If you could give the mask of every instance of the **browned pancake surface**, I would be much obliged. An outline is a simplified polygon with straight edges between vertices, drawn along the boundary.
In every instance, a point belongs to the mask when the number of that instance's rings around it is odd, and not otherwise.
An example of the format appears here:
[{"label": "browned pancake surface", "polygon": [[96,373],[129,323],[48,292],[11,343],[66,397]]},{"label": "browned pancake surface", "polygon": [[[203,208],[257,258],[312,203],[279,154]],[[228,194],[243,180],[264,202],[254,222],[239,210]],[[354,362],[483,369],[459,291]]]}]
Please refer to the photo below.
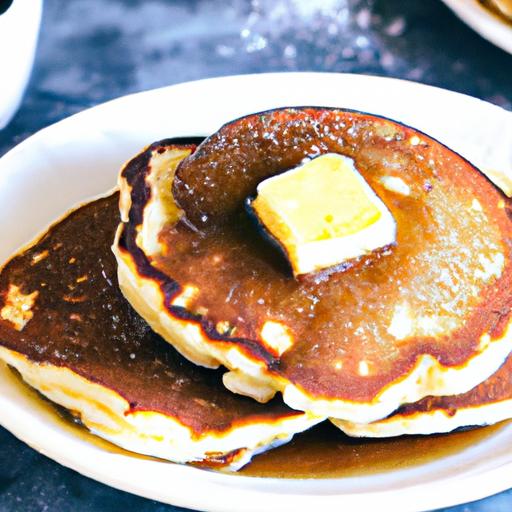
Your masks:
[{"label": "browned pancake surface", "polygon": [[0,345],[28,356],[33,361],[69,368],[82,376],[117,392],[129,402],[132,410],[158,411],[188,426],[198,435],[207,431],[226,431],[232,426],[297,414],[276,400],[263,406],[250,399],[234,395],[222,386],[220,372],[202,369],[188,362],[149,328],[130,307],[118,289],[115,262],[110,248],[118,222],[118,194],[81,207],[52,228],[37,244],[9,262],[0,274],[0,309],[4,306],[9,286],[13,284],[19,287],[24,295],[39,292],[32,310],[34,316],[21,331],[15,330],[10,322],[0,319]]},{"label": "browned pancake surface", "polygon": [[[187,221],[166,228],[160,235],[167,248],[166,254],[155,258],[154,267],[168,277],[169,296],[177,295],[184,285],[196,286],[199,292],[188,312],[197,315],[211,339],[231,339],[268,361],[272,370],[315,396],[368,402],[385,387],[410,372],[420,355],[430,354],[445,366],[461,366],[476,353],[481,336],[488,332],[492,340],[501,337],[510,317],[512,223],[509,217],[510,201],[467,161],[428,136],[394,122],[366,114],[326,109],[287,109],[255,115],[230,123],[205,141],[178,169],[174,189],[175,198],[199,231],[191,230]],[[397,242],[388,255],[363,259],[348,271],[315,280],[295,281],[282,256],[265,240],[243,212],[243,202],[261,180],[297,165],[305,157],[334,151],[353,158],[359,171],[391,211],[397,223]],[[266,320],[278,320],[292,331],[295,344],[280,358],[259,339]],[[400,307],[419,324],[409,335],[402,338],[391,333],[395,315],[400,317]],[[380,178],[387,176],[401,177],[412,190],[408,197],[384,188]],[[499,277],[489,275],[485,282],[477,279],[491,267],[482,266],[482,260],[491,263],[499,252],[505,260]],[[232,337],[214,332],[213,326],[228,321]],[[125,177],[133,186],[133,167],[125,168]],[[169,306],[174,315],[183,316],[183,310]],[[133,208],[140,212],[147,197]]]}]

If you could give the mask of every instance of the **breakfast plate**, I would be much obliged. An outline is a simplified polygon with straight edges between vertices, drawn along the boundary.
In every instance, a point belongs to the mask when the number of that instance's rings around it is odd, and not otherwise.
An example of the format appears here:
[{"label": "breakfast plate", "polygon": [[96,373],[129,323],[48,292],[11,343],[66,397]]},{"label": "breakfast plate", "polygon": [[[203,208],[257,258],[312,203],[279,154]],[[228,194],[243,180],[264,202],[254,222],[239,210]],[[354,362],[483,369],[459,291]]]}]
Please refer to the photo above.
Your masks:
[{"label": "breakfast plate", "polygon": [[[37,133],[12,150],[0,160],[0,222],[2,226],[1,262],[72,207],[113,188],[121,165],[149,142],[167,137],[201,136],[212,133],[223,123],[243,115],[276,107],[311,105],[349,108],[389,117],[428,133],[458,152],[484,171],[508,194],[512,194],[512,114],[495,106],[460,94],[409,82],[368,76],[306,73],[291,73],[227,77],[188,83],[123,97],[75,115]],[[512,487],[512,425],[499,425],[469,444],[420,464],[397,463],[394,469],[354,474],[341,478],[266,478],[218,473],[133,455],[99,441],[66,423],[34,393],[29,392],[6,367],[0,366],[0,424],[29,445],[58,462],[98,481],[129,492],[179,506],[208,511],[305,510],[317,507],[324,509],[384,507],[400,511],[427,510],[475,500]]]},{"label": "breakfast plate", "polygon": [[464,22],[483,37],[497,46],[512,54],[512,22],[506,20],[505,16],[499,15],[497,10],[495,12],[483,5],[482,1],[476,0],[443,0],[446,5]]}]

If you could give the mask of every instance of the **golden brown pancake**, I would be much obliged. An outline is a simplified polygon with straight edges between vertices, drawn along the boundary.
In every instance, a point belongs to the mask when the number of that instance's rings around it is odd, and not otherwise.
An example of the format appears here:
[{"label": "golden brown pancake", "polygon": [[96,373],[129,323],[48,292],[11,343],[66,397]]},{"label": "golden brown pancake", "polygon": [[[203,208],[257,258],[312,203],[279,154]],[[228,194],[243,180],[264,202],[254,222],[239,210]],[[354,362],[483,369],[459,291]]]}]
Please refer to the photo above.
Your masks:
[{"label": "golden brown pancake", "polygon": [[51,228],[40,240],[7,263],[0,274],[0,359],[17,369],[28,383],[53,401],[71,410],[94,433],[132,451],[180,462],[196,461],[208,466],[237,468],[248,462],[253,454],[286,442],[296,433],[320,421],[284,406],[279,399],[263,406],[248,398],[234,395],[222,386],[221,373],[200,368],[187,361],[149,328],[124,299],[117,285],[116,264],[110,248],[118,221],[118,193],[77,209]]},{"label": "golden brown pancake", "polygon": [[504,20],[512,24],[512,0],[479,0],[483,5],[494,13],[501,17]]},{"label": "golden brown pancake", "polygon": [[432,397],[426,397],[418,402],[402,406],[389,417],[369,424],[358,424],[337,420],[331,420],[348,435],[358,437],[392,437],[409,434],[426,434],[450,432],[461,427],[489,425],[512,418],[512,356],[510,356],[498,371],[478,386],[466,393],[452,396]]},{"label": "golden brown pancake", "polygon": [[[279,390],[290,407],[356,423],[366,423],[386,417],[399,406],[428,396],[464,393],[494,373],[512,350],[510,318],[510,290],[512,282],[510,200],[470,163],[429,136],[393,121],[367,114],[335,109],[283,109],[255,114],[227,124],[199,145],[175,146],[163,142],[154,144],[126,165],[120,175],[122,221],[115,246],[122,292],[151,326],[190,360],[207,367],[227,366],[231,371],[222,377],[228,389],[266,402]],[[263,237],[242,207],[262,180],[296,166],[305,159],[326,153],[342,154],[354,160],[356,168],[388,208],[397,223],[397,244],[384,253],[362,258],[348,270],[305,280],[294,279],[282,254]]]}]

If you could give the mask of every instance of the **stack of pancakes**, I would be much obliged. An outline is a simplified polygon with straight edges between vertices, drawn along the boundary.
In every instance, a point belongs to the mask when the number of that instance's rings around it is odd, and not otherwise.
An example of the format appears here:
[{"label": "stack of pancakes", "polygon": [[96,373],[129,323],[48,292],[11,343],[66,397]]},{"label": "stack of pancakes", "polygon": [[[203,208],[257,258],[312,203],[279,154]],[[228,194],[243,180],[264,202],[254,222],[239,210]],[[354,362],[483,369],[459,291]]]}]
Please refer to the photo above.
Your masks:
[{"label": "stack of pancakes", "polygon": [[[11,259],[0,273],[0,358],[19,371],[24,380],[51,400],[67,408],[94,433],[132,451],[180,462],[195,462],[212,467],[240,468],[255,454],[288,441],[292,436],[328,419],[348,435],[376,437],[447,432],[463,426],[490,424],[512,417],[512,333],[509,289],[512,283],[512,225],[510,200],[470,163],[427,135],[381,117],[338,109],[303,108],[268,111],[236,120],[206,139],[176,139],[154,143],[126,164],[120,173],[119,193],[94,201],[70,213],[30,247]],[[363,256],[343,271],[322,273],[295,279],[283,254],[264,237],[243,207],[260,182],[327,152],[352,158],[357,169],[393,215],[397,225],[397,242],[384,253]]]}]

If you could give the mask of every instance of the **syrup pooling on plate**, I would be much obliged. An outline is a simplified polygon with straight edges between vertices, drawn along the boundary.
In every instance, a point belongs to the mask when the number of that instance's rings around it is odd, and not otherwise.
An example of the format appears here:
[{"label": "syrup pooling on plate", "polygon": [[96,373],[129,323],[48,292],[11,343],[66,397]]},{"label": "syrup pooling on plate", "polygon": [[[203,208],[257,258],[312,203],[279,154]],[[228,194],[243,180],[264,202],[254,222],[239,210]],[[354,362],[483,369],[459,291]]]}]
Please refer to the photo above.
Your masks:
[{"label": "syrup pooling on plate", "polygon": [[[386,384],[411,370],[419,354],[430,353],[444,366],[461,365],[476,352],[482,334],[499,339],[509,318],[508,291],[511,285],[510,248],[506,241],[512,234],[512,225],[507,215],[508,199],[475,169],[458,156],[424,134],[374,116],[330,110],[277,111],[249,117],[227,125],[211,137],[178,167],[174,188],[175,198],[200,233],[183,223],[168,226],[159,234],[166,248],[165,255],[155,256],[154,265],[183,286],[197,290],[186,306],[215,325],[229,326],[228,332],[235,338],[260,339],[266,320],[281,323],[294,340],[288,350],[280,356],[276,371],[317,395],[370,401]],[[268,244],[242,211],[243,201],[263,178],[295,166],[304,158],[327,152],[337,152],[353,158],[360,173],[390,210],[398,225],[397,244],[385,254],[363,259],[347,272],[305,281],[293,279],[282,256]]]},{"label": "syrup pooling on plate", "polygon": [[[389,472],[413,467],[457,454],[495,435],[509,423],[441,435],[423,436],[405,436],[398,439],[356,439],[347,437],[330,424],[324,423],[296,437],[287,445],[265,453],[259,456],[237,473],[238,475],[268,478],[333,478],[354,477]],[[49,416],[59,427],[99,449],[117,455],[132,457],[161,464],[166,462],[161,460],[133,453],[116,446],[93,435],[76,421],[69,413],[44,399],[24,383],[21,378],[14,374],[9,377],[22,394],[30,399],[33,410]]]},{"label": "syrup pooling on plate", "polygon": [[318,426],[298,436],[289,444],[263,455],[241,470],[240,475],[259,477],[288,478],[336,478],[359,477],[384,473],[412,468],[458,454],[475,446],[496,434],[509,423],[445,434],[424,436],[405,436],[387,439],[364,439],[347,437],[327,423]]}]

